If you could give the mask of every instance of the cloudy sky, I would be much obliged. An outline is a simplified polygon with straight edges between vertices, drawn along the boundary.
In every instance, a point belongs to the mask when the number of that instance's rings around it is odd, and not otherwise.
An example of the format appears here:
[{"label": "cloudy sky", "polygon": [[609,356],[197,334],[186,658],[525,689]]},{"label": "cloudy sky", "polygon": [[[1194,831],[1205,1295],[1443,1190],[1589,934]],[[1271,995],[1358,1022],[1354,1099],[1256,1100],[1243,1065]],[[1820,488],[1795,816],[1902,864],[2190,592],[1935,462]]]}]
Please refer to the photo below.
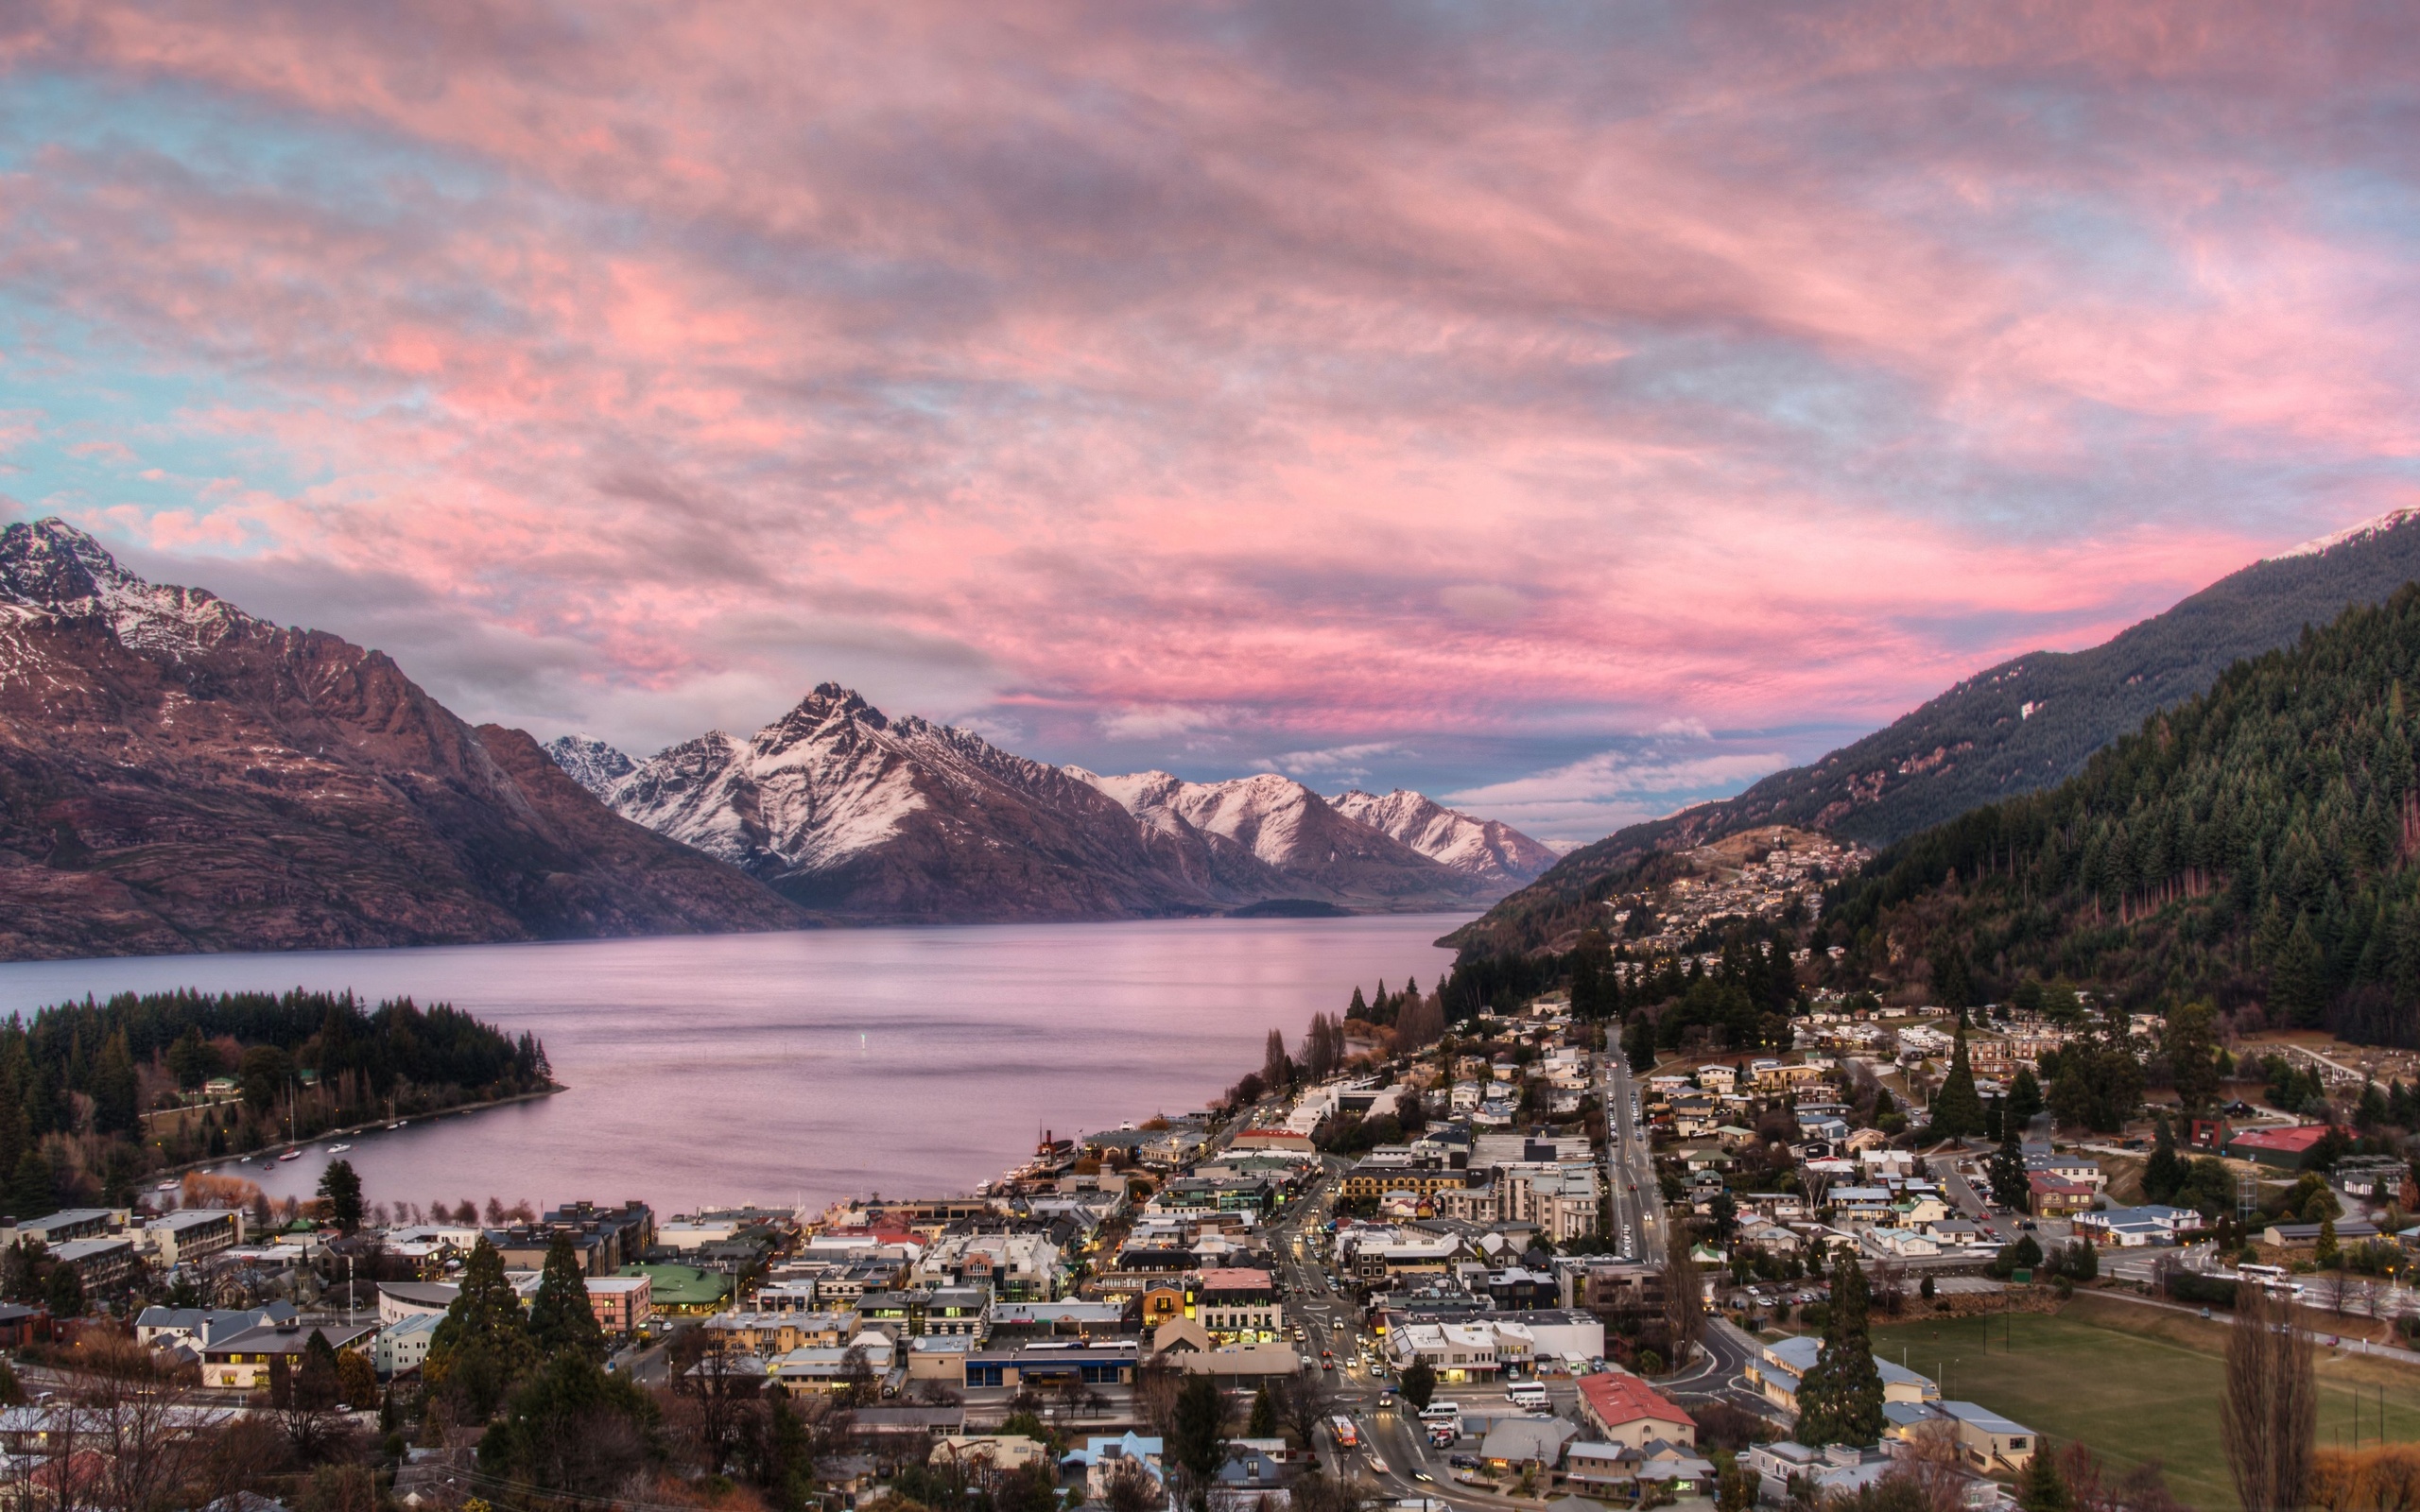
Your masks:
[{"label": "cloudy sky", "polygon": [[0,10],[0,511],[81,523],[144,571],[384,647],[460,713],[651,749],[712,725],[752,730],[826,679],[1049,759],[1215,777],[1275,767],[1320,786],[1416,784],[1561,840],[1582,840],[1826,749],[2010,653],[2086,644],[2262,554],[2410,502],[2420,404],[2420,36],[2394,6],[1746,4],[697,5],[23,0]]}]

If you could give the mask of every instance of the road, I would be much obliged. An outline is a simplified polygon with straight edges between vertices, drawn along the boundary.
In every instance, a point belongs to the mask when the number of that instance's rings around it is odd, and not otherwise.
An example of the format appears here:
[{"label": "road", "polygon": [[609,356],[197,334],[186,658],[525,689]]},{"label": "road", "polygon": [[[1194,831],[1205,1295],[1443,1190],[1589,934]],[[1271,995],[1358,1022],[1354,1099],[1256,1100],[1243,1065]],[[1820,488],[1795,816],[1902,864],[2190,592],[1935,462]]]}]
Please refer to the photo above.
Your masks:
[{"label": "road", "polygon": [[2018,1235],[2014,1220],[2005,1214],[1996,1213],[1980,1190],[1961,1171],[1959,1155],[1945,1154],[1932,1157],[1927,1163],[1959,1211],[1976,1222],[1997,1244],[2014,1243]]},{"label": "road", "polygon": [[1607,1175],[1614,1236],[1623,1256],[1660,1264],[1666,1249],[1663,1205],[1649,1143],[1636,1121],[1636,1088],[1628,1066],[1617,1051],[1606,1055],[1603,1098],[1607,1130]]}]

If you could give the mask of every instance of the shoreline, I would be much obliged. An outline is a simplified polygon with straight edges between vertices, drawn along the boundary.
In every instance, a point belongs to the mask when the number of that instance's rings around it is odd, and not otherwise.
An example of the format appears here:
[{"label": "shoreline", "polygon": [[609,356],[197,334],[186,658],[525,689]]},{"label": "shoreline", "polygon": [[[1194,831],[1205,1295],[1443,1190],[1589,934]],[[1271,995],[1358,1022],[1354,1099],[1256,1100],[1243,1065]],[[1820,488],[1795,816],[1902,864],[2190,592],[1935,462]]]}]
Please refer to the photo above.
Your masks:
[{"label": "shoreline", "polygon": [[[265,1158],[274,1163],[286,1150],[303,1150],[320,1143],[352,1135],[389,1131],[393,1121],[373,1122],[327,1129],[307,1138],[267,1144],[241,1155],[226,1155],[179,1165],[160,1167],[148,1175],[156,1194],[158,1181],[200,1172],[217,1174],[214,1168],[233,1164],[239,1169],[247,1162]],[[403,1120],[406,1125],[548,1098],[570,1090],[565,1084],[551,1082],[544,1089],[445,1108]]]}]

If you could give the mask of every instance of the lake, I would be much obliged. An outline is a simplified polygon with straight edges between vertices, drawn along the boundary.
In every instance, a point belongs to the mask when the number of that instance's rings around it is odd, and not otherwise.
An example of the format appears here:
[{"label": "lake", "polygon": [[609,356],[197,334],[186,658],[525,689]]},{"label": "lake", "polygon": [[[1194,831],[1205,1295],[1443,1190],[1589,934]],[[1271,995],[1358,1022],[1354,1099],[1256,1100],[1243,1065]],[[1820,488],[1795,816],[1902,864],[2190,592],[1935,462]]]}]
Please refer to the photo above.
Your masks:
[{"label": "lake", "polygon": [[[351,988],[363,998],[449,1002],[515,1035],[527,1029],[542,1039],[563,1094],[354,1137],[351,1160],[372,1202],[647,1200],[662,1214],[739,1202],[817,1206],[843,1194],[959,1193],[1024,1160],[1045,1131],[1065,1136],[1199,1108],[1259,1063],[1270,1027],[1295,1042],[1315,1010],[1340,1014],[1356,985],[1433,983],[1452,958],[1431,943],[1467,915],[856,930],[379,951],[176,956],[0,964],[0,1014],[126,990]],[[273,1196],[310,1194],[327,1160],[323,1142],[299,1160],[241,1171]]]}]

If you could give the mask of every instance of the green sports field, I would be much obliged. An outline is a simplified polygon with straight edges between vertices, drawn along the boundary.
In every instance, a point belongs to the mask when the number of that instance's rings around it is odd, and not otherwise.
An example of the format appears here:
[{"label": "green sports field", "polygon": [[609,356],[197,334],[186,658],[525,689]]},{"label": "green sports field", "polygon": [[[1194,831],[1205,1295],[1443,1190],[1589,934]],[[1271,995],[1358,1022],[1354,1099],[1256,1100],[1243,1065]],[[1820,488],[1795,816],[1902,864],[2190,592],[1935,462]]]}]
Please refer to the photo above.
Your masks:
[{"label": "green sports field", "polygon": [[[2237,1507],[2217,1435],[2225,1323],[2084,1296],[2055,1316],[2021,1314],[2011,1319],[1915,1321],[1874,1329],[1876,1352],[1940,1382],[1945,1397],[1974,1400],[2060,1441],[2080,1440],[2119,1467],[2158,1459],[2179,1499],[2210,1512]],[[2395,1440],[2420,1440],[2420,1369],[2370,1360],[2332,1359],[2322,1350],[2319,1442],[2351,1445],[2357,1403],[2362,1442],[2377,1441],[2382,1388],[2386,1435]]]}]

